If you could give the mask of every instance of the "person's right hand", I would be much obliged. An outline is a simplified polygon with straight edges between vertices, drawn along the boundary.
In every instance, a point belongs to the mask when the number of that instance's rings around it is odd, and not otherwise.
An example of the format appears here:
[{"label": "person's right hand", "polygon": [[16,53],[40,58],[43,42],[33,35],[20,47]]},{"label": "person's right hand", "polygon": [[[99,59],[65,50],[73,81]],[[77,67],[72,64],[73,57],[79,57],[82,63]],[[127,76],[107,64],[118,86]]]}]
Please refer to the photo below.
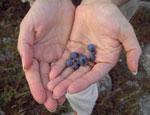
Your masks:
[{"label": "person's right hand", "polygon": [[[136,36],[133,28],[126,18],[124,16],[116,5],[111,2],[106,2],[108,0],[104,0],[105,2],[101,2],[101,0],[89,0],[85,0],[85,2],[82,2],[80,6],[76,9],[74,25],[72,31],[71,36],[68,42],[66,50],[63,55],[63,58],[61,58],[56,62],[57,64],[51,68],[50,77],[51,80],[48,85],[48,89],[53,92],[53,97],[58,99],[67,93],[77,93],[84,90],[93,84],[100,80],[115,66],[119,59],[121,51],[124,48],[126,52],[127,62],[129,70],[133,73],[137,73],[138,69],[138,63],[141,53],[141,49]],[[87,49],[87,45],[91,43],[95,45],[96,49],[96,59],[93,66],[80,66],[80,68],[75,71],[70,67],[66,69],[65,62],[69,57],[71,52],[78,52],[87,55],[88,59],[90,57],[90,53]],[[56,73],[55,69],[56,67],[59,68]],[[59,67],[56,66],[59,65]]]},{"label": "person's right hand", "polygon": [[59,58],[60,58],[64,50],[65,46],[70,34],[72,26],[74,15],[74,11],[75,9],[70,0],[37,0],[33,5],[23,20],[20,26],[20,31],[18,43],[18,49],[21,56],[23,66],[25,73],[26,78],[28,82],[31,92],[34,98],[38,103],[43,104],[44,104],[49,111],[55,110],[57,106],[58,103],[60,104],[64,102],[65,98],[66,97],[62,97],[57,101],[52,98],[51,92],[48,91],[46,87],[49,80],[48,76],[49,76],[50,67],[51,65],[50,64]]}]

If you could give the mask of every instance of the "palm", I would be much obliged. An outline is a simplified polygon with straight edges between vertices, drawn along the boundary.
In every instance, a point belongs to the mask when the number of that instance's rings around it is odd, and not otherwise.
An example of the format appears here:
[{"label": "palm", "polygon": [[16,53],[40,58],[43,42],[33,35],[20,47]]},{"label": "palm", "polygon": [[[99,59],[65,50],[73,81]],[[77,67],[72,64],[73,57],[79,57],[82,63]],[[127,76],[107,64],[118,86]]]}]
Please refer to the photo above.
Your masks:
[{"label": "palm", "polygon": [[[120,26],[118,22],[123,19],[120,19],[116,18],[116,16],[112,16],[113,11],[112,10],[111,14],[103,13],[106,12],[106,8],[104,12],[99,6],[94,7],[89,7],[83,6],[85,7],[79,7],[76,13],[76,19],[73,30],[74,30],[71,37],[70,43],[69,45],[68,43],[68,48],[73,51],[75,47],[80,48],[86,48],[88,44],[92,43],[96,45],[97,51],[97,56],[96,54],[97,60],[96,58],[96,63],[107,63],[113,66],[115,65],[118,59],[120,51],[121,51],[121,45],[119,41],[120,37],[119,35],[121,24]],[[72,48],[70,44],[72,44],[77,45],[73,47]],[[78,44],[74,44],[74,42],[78,42]],[[123,16],[120,14],[121,16],[117,16],[119,17]],[[80,45],[83,44],[85,45]]]},{"label": "palm", "polygon": [[[54,4],[50,3],[49,7],[46,9],[42,9],[42,7],[39,11],[39,8],[32,9],[30,9],[35,11],[33,12],[39,12],[36,14],[37,13],[33,13],[36,15],[32,15],[33,20],[33,24],[35,25],[36,38],[34,44],[34,56],[37,60],[47,62],[49,63],[55,59],[57,59],[61,56],[63,52],[67,41],[69,37],[70,32],[73,19],[73,7],[67,6],[69,4],[63,3],[65,4],[61,3],[54,2]],[[44,16],[43,13],[46,13]],[[36,18],[35,20],[34,22],[34,18]],[[35,6],[31,7],[34,8],[34,7]],[[67,11],[70,10],[69,12]],[[36,20],[37,19],[39,20]]]},{"label": "palm", "polygon": [[[21,54],[24,65],[26,69],[25,70],[26,77],[30,87],[31,92],[34,98],[40,103],[44,103],[46,107],[50,110],[55,109],[57,105],[57,101],[53,99],[52,98],[50,91],[49,93],[46,87],[49,80],[48,75],[49,77],[50,65],[51,63],[61,57],[61,56],[63,52],[67,41],[69,37],[70,32],[73,20],[74,8],[71,3],[72,2],[64,1],[66,2],[61,2],[58,0],[53,0],[51,1],[39,1],[35,2],[26,16],[23,21],[21,27],[18,45],[20,54]],[[64,97],[58,100],[61,103],[64,99]],[[26,36],[28,40],[24,40]],[[28,34],[24,35],[24,33]]]},{"label": "palm", "polygon": [[[63,69],[62,67],[54,77],[62,72],[60,76],[58,77],[54,80],[50,82],[48,86],[50,90],[54,92],[54,97],[58,98],[62,96],[66,93],[67,89],[70,93],[73,93],[78,92],[86,88],[90,85],[101,79],[105,74],[109,72],[116,63],[117,63],[122,46],[121,44],[122,42],[127,52],[133,49],[135,49],[133,44],[133,46],[130,45],[134,42],[138,44],[135,38],[136,38],[132,29],[129,23],[128,22],[117,8],[113,6],[109,5],[105,5],[102,7],[96,5],[94,6],[88,6],[84,5],[79,7],[78,8],[76,12],[75,21],[70,41],[68,42],[66,54],[64,59],[68,58],[67,52],[69,54],[68,50],[69,51],[77,51],[88,55],[86,50],[85,50],[88,44],[91,43],[95,44],[97,49],[96,59],[96,63],[93,68],[87,67],[81,67],[77,70],[76,71],[68,70],[68,67],[66,70],[62,71]],[[130,41],[131,44],[127,44],[128,42],[127,37],[126,39],[126,34],[134,40]],[[129,66],[132,72],[132,70],[134,65]],[[51,74],[53,75],[53,70],[52,68]],[[128,53],[128,56],[132,56],[132,55]]]}]

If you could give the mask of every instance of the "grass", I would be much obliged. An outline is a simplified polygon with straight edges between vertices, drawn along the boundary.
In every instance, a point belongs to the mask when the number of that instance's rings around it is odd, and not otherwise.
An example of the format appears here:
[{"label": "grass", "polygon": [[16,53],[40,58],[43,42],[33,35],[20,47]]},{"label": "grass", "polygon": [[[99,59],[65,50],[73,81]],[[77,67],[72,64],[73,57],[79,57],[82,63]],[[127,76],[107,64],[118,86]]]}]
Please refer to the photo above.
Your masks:
[{"label": "grass", "polygon": [[[19,30],[19,25],[22,19],[30,7],[26,4],[22,4],[17,0],[8,1],[6,0],[1,0],[0,3],[0,108],[5,111],[6,115],[46,115],[60,115],[60,113],[68,111],[68,103],[60,107],[56,113],[50,114],[43,106],[36,103],[33,99],[30,93],[29,88],[25,79],[24,74],[22,70],[21,63],[16,47],[17,43],[17,38]],[[112,80],[113,84],[113,88],[111,92],[105,92],[100,95],[92,115],[132,115],[136,115],[139,109],[139,105],[138,101],[141,96],[145,94],[145,92],[150,92],[150,84],[148,76],[141,65],[139,69],[140,73],[137,77],[131,75],[131,74],[128,70],[124,60],[125,59],[123,55],[123,62],[118,63],[116,67],[111,71]],[[150,38],[149,40],[150,32],[150,14],[148,9],[141,8],[131,21],[135,29],[137,35],[141,44],[150,43]],[[134,82],[136,85],[128,86],[128,81]],[[138,76],[142,78],[138,80]]]}]

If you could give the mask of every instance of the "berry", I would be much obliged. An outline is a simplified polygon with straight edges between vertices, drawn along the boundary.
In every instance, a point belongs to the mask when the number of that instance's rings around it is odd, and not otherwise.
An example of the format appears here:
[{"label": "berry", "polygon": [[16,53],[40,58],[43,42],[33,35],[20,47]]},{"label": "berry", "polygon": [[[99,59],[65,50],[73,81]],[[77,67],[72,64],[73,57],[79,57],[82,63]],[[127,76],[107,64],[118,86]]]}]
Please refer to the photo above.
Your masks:
[{"label": "berry", "polygon": [[91,62],[95,62],[96,58],[96,56],[92,54],[91,53],[89,61]]},{"label": "berry", "polygon": [[69,67],[73,65],[73,61],[70,59],[69,58],[66,62],[66,66]]},{"label": "berry", "polygon": [[72,65],[72,67],[75,71],[76,70],[80,67],[80,64],[78,60],[77,62]]},{"label": "berry", "polygon": [[70,55],[71,60],[72,59],[74,59],[78,58],[79,54],[80,53],[74,52],[73,51]]},{"label": "berry", "polygon": [[96,51],[94,51],[89,53],[93,54],[91,55],[96,55]]},{"label": "berry", "polygon": [[86,56],[85,55],[81,55],[79,59],[80,65],[84,66],[85,65],[88,63],[88,60]]},{"label": "berry", "polygon": [[93,44],[89,44],[87,47],[90,52],[96,52],[95,45]]}]

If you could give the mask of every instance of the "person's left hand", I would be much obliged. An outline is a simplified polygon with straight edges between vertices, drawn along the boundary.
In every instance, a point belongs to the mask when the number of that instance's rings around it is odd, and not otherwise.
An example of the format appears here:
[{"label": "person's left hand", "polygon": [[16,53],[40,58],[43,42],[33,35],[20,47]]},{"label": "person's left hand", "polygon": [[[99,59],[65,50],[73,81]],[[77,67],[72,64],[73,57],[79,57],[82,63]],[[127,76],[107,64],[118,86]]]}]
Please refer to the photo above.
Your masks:
[{"label": "person's left hand", "polygon": [[[138,42],[135,34],[133,29],[131,25],[126,18],[122,14],[117,6],[111,3],[104,3],[100,4],[96,3],[90,4],[84,4],[79,6],[76,10],[74,26],[72,32],[70,40],[68,43],[67,48],[63,56],[51,70],[50,75],[51,80],[48,85],[48,89],[53,92],[53,97],[57,99],[63,96],[67,92],[72,93],[76,93],[81,91],[88,87],[99,80],[115,66],[117,62],[120,55],[121,50],[123,45],[127,54],[127,63],[129,68],[131,72],[136,73],[138,68],[138,61],[141,53],[141,49]],[[65,68],[65,63],[69,56],[70,52],[74,51],[88,55],[87,50],[87,45],[91,43],[95,44],[96,48],[96,63],[92,68],[88,66],[84,66],[79,68],[78,70],[74,71],[70,68]],[[55,68],[59,68],[56,72]]]},{"label": "person's left hand", "polygon": [[21,56],[22,62],[23,65],[26,78],[29,85],[30,90],[33,97],[38,103],[43,104],[44,104],[46,108],[50,111],[55,111],[58,105],[58,104],[62,104],[64,102],[65,98],[66,97],[60,97],[62,98],[56,100],[52,97],[52,93],[47,89],[47,84],[49,81],[49,72],[51,68],[51,64],[62,56],[63,53],[66,46],[66,44],[69,38],[72,27],[74,15],[75,8],[70,0],[36,0],[25,17],[21,23],[18,44],[18,49]]}]

